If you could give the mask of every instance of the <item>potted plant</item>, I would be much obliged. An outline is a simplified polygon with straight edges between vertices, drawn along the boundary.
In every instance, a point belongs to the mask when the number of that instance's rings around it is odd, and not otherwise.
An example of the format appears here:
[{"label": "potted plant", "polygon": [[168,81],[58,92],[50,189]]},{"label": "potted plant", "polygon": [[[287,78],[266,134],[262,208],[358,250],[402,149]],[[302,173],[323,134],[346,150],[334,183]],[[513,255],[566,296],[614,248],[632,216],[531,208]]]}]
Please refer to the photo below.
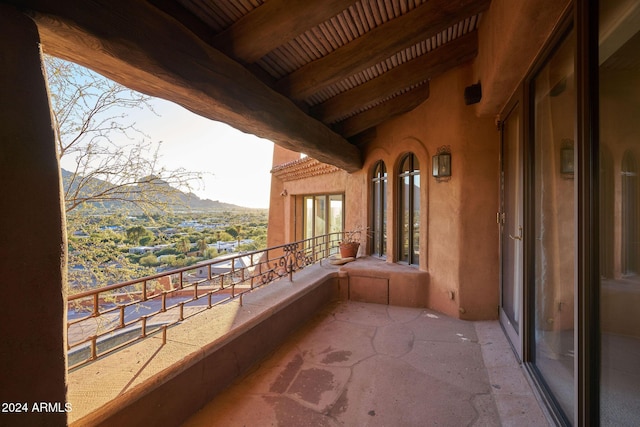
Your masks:
[{"label": "potted plant", "polygon": [[340,254],[341,258],[355,258],[357,254],[360,244],[360,239],[362,234],[365,229],[362,227],[357,227],[351,231],[347,231],[343,233],[344,239],[339,243]]}]

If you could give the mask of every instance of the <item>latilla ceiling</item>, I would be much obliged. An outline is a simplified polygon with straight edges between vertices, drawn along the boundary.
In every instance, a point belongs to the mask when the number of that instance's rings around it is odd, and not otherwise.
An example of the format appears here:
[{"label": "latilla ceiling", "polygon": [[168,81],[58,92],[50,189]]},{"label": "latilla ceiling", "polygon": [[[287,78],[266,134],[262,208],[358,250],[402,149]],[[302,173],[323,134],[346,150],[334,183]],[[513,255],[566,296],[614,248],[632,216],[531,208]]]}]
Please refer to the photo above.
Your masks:
[{"label": "latilla ceiling", "polygon": [[[459,2],[465,6],[451,6],[457,2],[433,0],[292,1],[226,0],[178,0],[182,6],[204,23],[214,32],[213,45],[237,61],[251,66],[264,81],[299,104],[313,116],[348,138],[378,123],[372,121],[347,119],[385,104],[397,97],[406,98],[406,108],[410,109],[428,97],[428,82],[431,77],[474,57],[478,50],[475,32],[483,10],[489,6],[489,1]],[[267,34],[260,31],[261,17],[277,16],[274,28]],[[396,68],[394,85],[371,83]],[[438,56],[425,65],[428,54]],[[456,39],[462,39],[451,49],[447,49]],[[270,37],[272,44],[258,41]],[[389,108],[390,115],[399,108]],[[387,114],[381,113],[380,118],[385,119]],[[355,89],[361,87],[357,97]],[[446,50],[456,51],[447,55]]]},{"label": "latilla ceiling", "polygon": [[[478,50],[477,28],[491,0],[172,0],[124,1],[17,0],[13,2],[32,11],[43,36],[43,45],[59,55],[91,67],[138,90],[175,100],[195,112],[230,124],[349,171],[360,168],[358,145],[366,131],[394,116],[411,110],[429,97],[429,79],[474,58]],[[74,40],[91,40],[91,50],[61,41],[70,35],[75,33]],[[102,51],[109,56],[99,60]],[[203,56],[194,46],[207,52]],[[160,78],[169,83],[164,88]]]}]

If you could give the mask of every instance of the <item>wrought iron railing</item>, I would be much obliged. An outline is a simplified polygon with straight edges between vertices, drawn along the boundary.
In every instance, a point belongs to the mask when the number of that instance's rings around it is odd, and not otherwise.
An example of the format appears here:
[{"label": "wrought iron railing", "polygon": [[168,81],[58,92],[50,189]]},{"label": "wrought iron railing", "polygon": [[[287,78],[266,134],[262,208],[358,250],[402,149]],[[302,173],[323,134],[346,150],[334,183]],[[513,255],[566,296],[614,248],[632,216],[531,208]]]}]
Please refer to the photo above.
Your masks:
[{"label": "wrought iron railing", "polygon": [[205,261],[194,265],[95,289],[68,296],[67,345],[69,369],[76,368],[118,350],[135,342],[161,333],[163,345],[166,341],[168,328],[215,306],[238,298],[241,306],[243,295],[286,275],[292,281],[294,272],[337,253],[339,242],[344,236],[341,232],[316,237],[262,250],[232,255],[223,259]]}]

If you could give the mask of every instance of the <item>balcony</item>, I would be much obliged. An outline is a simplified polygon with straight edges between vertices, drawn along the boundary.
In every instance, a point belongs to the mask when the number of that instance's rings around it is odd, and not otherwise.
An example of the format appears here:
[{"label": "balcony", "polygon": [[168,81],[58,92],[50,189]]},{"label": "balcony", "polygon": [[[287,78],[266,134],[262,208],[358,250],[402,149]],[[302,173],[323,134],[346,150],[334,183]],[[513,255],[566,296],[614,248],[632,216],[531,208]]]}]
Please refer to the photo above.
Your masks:
[{"label": "balcony", "polygon": [[[428,273],[366,256],[341,266],[329,262],[340,236],[330,235],[250,254],[247,265],[237,268],[233,258],[228,271],[214,275],[215,265],[204,265],[205,277],[194,279],[193,266],[164,274],[173,276],[171,287],[162,290],[149,284],[162,278],[155,276],[70,298],[72,304],[87,305],[88,317],[69,321],[69,334],[86,321],[96,327],[69,339],[71,351],[84,345],[86,359],[78,358],[68,375],[69,421],[73,425],[185,425],[189,426],[232,425],[327,425],[546,425],[546,420],[497,322],[471,322],[454,319],[425,308],[423,301],[428,289]],[[109,349],[100,345],[108,337],[133,330],[131,336]],[[130,314],[144,306],[156,307],[136,317]],[[130,289],[125,299],[117,290]]]}]

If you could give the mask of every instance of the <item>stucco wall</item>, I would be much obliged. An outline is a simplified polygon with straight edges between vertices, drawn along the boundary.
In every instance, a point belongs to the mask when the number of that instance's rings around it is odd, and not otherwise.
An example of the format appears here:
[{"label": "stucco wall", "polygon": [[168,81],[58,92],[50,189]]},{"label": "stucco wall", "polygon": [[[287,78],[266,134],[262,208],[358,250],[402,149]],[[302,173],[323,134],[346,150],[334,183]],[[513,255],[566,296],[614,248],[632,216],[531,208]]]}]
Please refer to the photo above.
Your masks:
[{"label": "stucco wall", "polygon": [[[0,39],[0,124],[0,180],[3,190],[0,229],[0,270],[2,274],[2,287],[0,336],[2,340],[0,358],[2,368],[0,394],[2,402],[19,404],[17,409],[27,406],[26,410],[19,411],[4,407],[0,417],[0,425],[23,426],[67,426],[67,415],[64,411],[66,399],[66,312],[65,308],[66,278],[66,236],[61,192],[62,186],[47,90],[41,62],[40,42],[37,28],[31,19],[0,3],[0,26],[4,35]],[[47,402],[60,405],[64,412],[54,413],[31,411],[33,402]]]},{"label": "stucco wall", "polygon": [[482,82],[483,96],[482,101],[474,106],[478,115],[497,115],[514,92],[561,18],[564,11],[570,7],[570,0],[492,0],[490,8],[483,16],[479,28],[479,52],[474,66],[473,83],[478,81]]},{"label": "stucco wall", "polygon": [[[270,193],[269,218],[268,225],[269,230],[267,236],[267,246],[270,247],[278,246],[287,242],[289,237],[290,209],[286,197],[281,195],[285,189],[284,183],[273,175],[271,178]],[[274,144],[273,163],[274,166],[290,162],[300,158],[300,154]]]},{"label": "stucco wall", "polygon": [[[387,217],[387,262],[392,263],[397,260],[397,202],[399,162],[404,154],[413,152],[420,162],[420,230],[419,269],[429,272],[429,307],[456,317],[472,319],[491,319],[497,317],[498,293],[498,230],[494,219],[498,208],[498,159],[499,137],[493,118],[476,118],[473,106],[465,105],[463,95],[465,87],[472,83],[472,65],[468,64],[432,81],[430,98],[416,109],[378,127],[376,137],[363,148],[364,166],[361,171],[350,174],[341,171],[319,176],[283,182],[274,176],[272,183],[272,198],[269,233],[269,245],[293,241],[294,207],[296,196],[345,192],[345,229],[370,224],[370,182],[373,166],[379,159],[384,161],[388,170]],[[452,178],[446,182],[437,182],[431,175],[431,157],[441,145],[450,145],[452,154]],[[301,211],[296,214],[301,220]],[[282,152],[275,157],[287,154]],[[286,188],[286,195],[281,195]]]},{"label": "stucco wall", "polygon": [[[497,317],[498,293],[498,237],[495,217],[498,206],[498,160],[499,136],[492,118],[477,118],[473,107],[464,104],[464,88],[473,82],[471,65],[458,68],[430,82],[430,99],[411,112],[377,127],[377,137],[364,148],[365,166],[363,171],[350,176],[350,182],[363,186],[363,191],[353,192],[366,196],[372,167],[379,160],[384,160],[389,174],[389,195],[387,209],[389,213],[397,212],[397,164],[404,153],[413,152],[419,159],[421,171],[421,229],[420,268],[430,273],[430,307],[450,315],[476,319],[493,318]],[[441,145],[450,145],[452,154],[452,178],[446,182],[437,182],[431,175],[431,158]],[[388,261],[392,263],[397,252],[394,246],[397,236],[394,232],[397,219],[393,214],[388,217]],[[361,209],[347,211],[347,223],[368,223],[369,211]],[[369,206],[364,199],[361,206]]]},{"label": "stucco wall", "polygon": [[[377,126],[374,138],[362,147],[364,163],[363,170],[337,178],[325,176],[285,184],[289,194],[312,194],[343,190],[345,194],[347,229],[370,224],[370,182],[373,165],[379,160],[385,161],[389,175],[387,194],[387,262],[396,262],[397,168],[403,153],[412,152],[419,158],[421,171],[420,242],[419,268],[430,274],[429,307],[453,316],[469,319],[494,319],[498,316],[499,292],[499,238],[496,218],[499,202],[499,135],[495,123],[495,119],[523,79],[537,55],[569,6],[569,0],[527,0],[520,2],[494,0],[482,19],[479,29],[479,53],[475,60],[430,80],[430,98],[412,111]],[[452,178],[447,182],[437,182],[431,175],[431,158],[442,145],[450,145],[452,154]],[[482,101],[470,106],[464,104],[464,88],[479,81],[482,85]],[[275,201],[272,190],[272,206],[280,206],[280,220],[292,221],[293,211],[288,199]]]}]

